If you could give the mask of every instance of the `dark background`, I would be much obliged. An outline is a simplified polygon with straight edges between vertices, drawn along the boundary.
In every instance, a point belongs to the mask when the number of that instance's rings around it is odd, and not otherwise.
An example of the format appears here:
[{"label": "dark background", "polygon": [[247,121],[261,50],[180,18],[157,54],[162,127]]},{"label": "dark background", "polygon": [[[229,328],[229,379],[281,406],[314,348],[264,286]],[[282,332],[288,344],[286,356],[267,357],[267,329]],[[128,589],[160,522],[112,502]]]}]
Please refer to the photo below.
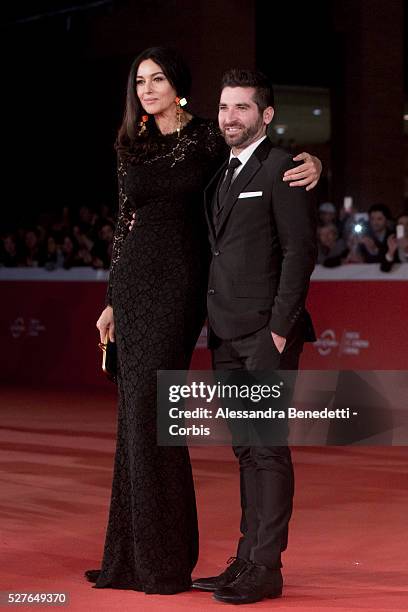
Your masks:
[{"label": "dark background", "polygon": [[[180,48],[190,63],[196,83],[190,108],[198,114],[215,117],[219,77],[224,69],[233,65],[257,66],[269,74],[276,84],[328,87],[336,99],[333,110],[334,133],[343,131],[342,95],[354,77],[347,77],[348,46],[353,35],[356,42],[366,40],[368,0],[344,1],[282,2],[234,0],[223,2],[151,1],[63,2],[29,2],[14,1],[3,9],[1,29],[2,49],[3,145],[2,222],[6,224],[19,218],[28,223],[39,211],[60,209],[64,204],[76,208],[85,203],[96,206],[104,202],[115,205],[116,195],[114,140],[122,116],[127,73],[132,60],[144,47],[159,44],[171,44]],[[338,197],[346,194],[344,183],[359,186],[358,178],[349,180],[362,158],[353,163],[348,178],[339,170],[350,157],[346,150],[350,145],[340,140],[327,143],[329,163],[324,172],[333,182],[333,174],[339,177]],[[392,95],[387,102],[391,113],[401,114],[401,148],[390,142],[389,149],[377,157],[387,160],[396,177],[395,165],[404,157],[403,127],[401,102]],[[393,79],[399,81],[401,91],[407,92],[407,10],[401,12],[402,1],[383,2],[384,10],[404,15],[403,73],[397,69]],[[396,179],[390,176],[389,181],[401,180],[399,202],[393,194],[387,203],[398,211],[402,206],[404,165],[401,161]],[[378,50],[383,55],[391,50],[394,42],[390,37],[388,46]],[[362,52],[361,81],[368,72]],[[386,183],[388,169],[383,165],[379,172]],[[379,7],[378,21],[382,19],[380,2],[375,0],[372,10]],[[394,151],[395,159],[390,159],[390,152]],[[335,185],[331,193],[336,200]],[[356,139],[363,137],[356,132]]]}]

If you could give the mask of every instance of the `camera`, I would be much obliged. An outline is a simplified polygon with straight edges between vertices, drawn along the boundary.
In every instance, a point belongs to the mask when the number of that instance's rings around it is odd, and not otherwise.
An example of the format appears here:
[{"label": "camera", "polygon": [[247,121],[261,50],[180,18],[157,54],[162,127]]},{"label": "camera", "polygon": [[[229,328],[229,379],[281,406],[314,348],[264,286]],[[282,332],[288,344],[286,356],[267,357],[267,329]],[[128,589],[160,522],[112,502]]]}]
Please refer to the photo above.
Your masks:
[{"label": "camera", "polygon": [[368,217],[367,213],[355,213],[353,219],[352,232],[358,236],[361,236],[367,234],[369,229]]}]

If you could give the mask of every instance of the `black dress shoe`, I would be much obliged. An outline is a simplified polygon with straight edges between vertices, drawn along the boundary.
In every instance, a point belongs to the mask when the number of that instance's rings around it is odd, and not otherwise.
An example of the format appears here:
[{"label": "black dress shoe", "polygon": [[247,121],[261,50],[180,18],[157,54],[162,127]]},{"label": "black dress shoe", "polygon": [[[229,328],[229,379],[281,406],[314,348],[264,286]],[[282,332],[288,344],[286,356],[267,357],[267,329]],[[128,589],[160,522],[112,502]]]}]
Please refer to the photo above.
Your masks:
[{"label": "black dress shoe", "polygon": [[84,575],[89,582],[91,582],[96,583],[100,574],[101,570],[89,570],[85,571]]},{"label": "black dress shoe", "polygon": [[265,598],[276,598],[281,596],[283,583],[281,571],[269,569],[267,566],[258,565],[251,563],[247,570],[238,576],[235,581],[224,587],[216,590],[213,596],[217,601],[233,604],[246,604],[258,602]]},{"label": "black dress shoe", "polygon": [[192,588],[205,591],[214,591],[226,586],[234,581],[244,571],[248,568],[249,562],[243,559],[236,557],[230,557],[227,562],[228,566],[224,572],[217,576],[197,579],[192,582]]}]

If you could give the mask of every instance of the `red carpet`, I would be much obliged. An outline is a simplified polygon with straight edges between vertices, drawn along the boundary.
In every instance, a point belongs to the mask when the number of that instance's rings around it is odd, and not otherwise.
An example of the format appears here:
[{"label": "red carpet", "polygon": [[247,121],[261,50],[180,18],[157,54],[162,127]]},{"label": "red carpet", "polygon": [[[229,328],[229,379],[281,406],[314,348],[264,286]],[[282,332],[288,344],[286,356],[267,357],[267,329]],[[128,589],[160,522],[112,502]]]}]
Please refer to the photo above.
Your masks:
[{"label": "red carpet", "polygon": [[[229,608],[212,600],[210,594],[193,592],[172,596],[149,596],[135,592],[93,588],[82,576],[84,569],[98,568],[101,557],[109,503],[115,427],[115,397],[98,392],[24,391],[14,388],[3,391],[1,409],[1,591],[67,592],[70,598],[69,611],[202,611]],[[387,611],[408,609],[408,476],[408,447],[333,448],[297,448],[293,450],[296,478],[295,510],[291,525],[289,547],[284,556],[285,591],[282,600],[269,600],[242,607],[247,610],[290,610]],[[227,558],[234,554],[239,518],[237,467],[230,448],[195,448],[192,453],[198,500],[201,540],[201,556],[194,575],[205,575],[222,569]],[[19,605],[24,609],[40,610],[42,606]]]}]

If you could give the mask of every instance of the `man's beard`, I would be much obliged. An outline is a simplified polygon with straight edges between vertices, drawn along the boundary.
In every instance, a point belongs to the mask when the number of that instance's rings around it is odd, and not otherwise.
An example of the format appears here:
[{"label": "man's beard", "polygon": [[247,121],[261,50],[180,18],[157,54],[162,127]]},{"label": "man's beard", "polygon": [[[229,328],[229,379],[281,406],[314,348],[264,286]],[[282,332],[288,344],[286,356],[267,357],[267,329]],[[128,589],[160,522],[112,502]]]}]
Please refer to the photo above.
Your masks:
[{"label": "man's beard", "polygon": [[233,147],[241,147],[254,141],[254,137],[258,134],[262,125],[262,118],[258,122],[251,125],[245,128],[242,124],[236,123],[230,124],[225,127],[236,127],[243,128],[239,135],[237,134],[229,134],[225,128],[221,130],[225,140],[228,146]]}]

